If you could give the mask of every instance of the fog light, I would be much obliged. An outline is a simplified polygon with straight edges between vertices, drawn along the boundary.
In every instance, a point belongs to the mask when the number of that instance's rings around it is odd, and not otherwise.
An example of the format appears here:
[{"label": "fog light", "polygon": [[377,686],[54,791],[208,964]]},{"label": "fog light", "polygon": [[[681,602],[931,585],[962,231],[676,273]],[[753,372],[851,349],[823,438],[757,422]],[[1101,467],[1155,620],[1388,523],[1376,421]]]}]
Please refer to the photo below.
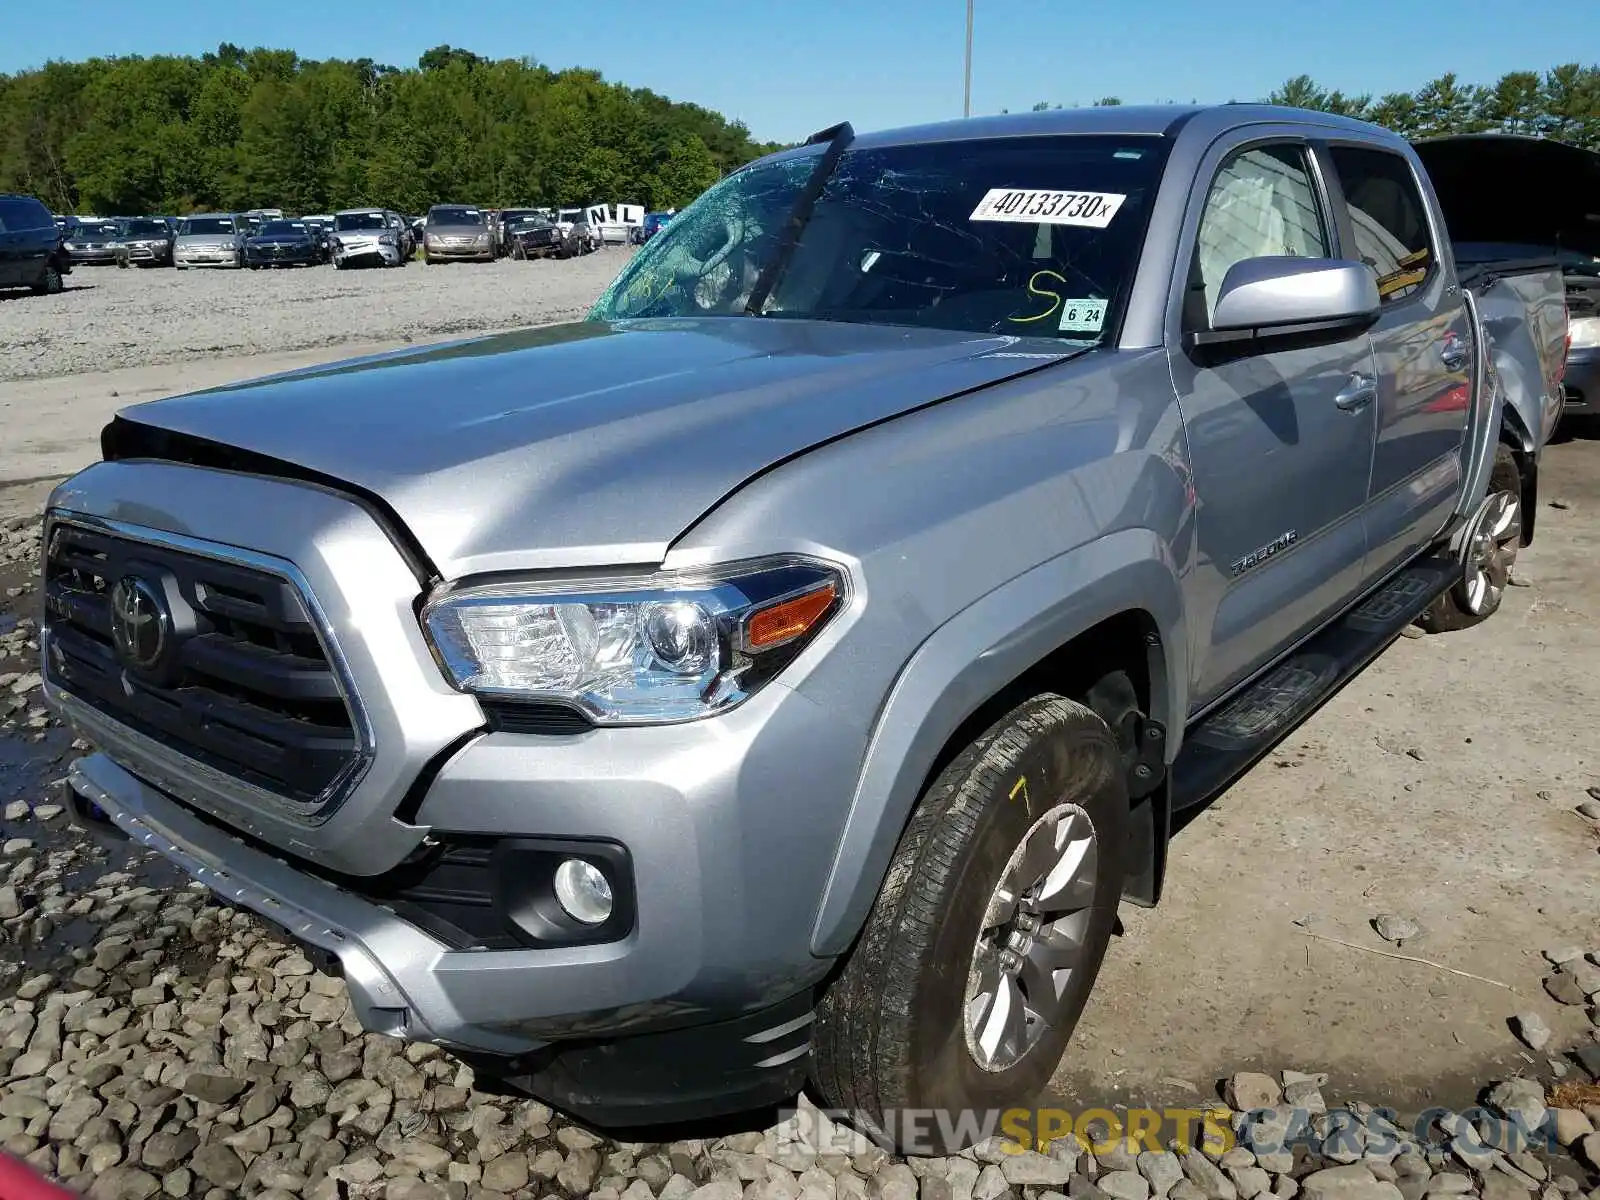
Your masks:
[{"label": "fog light", "polygon": [[569,858],[561,862],[554,875],[554,888],[556,897],[563,910],[571,917],[585,924],[600,924],[609,918],[613,909],[613,898],[611,886],[603,873],[587,860]]}]

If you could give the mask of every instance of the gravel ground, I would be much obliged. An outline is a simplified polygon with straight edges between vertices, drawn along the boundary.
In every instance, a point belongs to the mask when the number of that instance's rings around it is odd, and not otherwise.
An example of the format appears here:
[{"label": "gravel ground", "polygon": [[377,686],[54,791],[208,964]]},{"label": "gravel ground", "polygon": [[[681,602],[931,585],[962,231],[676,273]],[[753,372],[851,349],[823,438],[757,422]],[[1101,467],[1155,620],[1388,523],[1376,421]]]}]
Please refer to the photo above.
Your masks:
[{"label": "gravel ground", "polygon": [[0,292],[0,380],[27,379],[183,361],[199,356],[257,354],[353,342],[374,342],[493,330],[572,319],[586,311],[632,253],[629,249],[614,247],[579,259],[426,266],[417,261],[402,269],[335,270],[330,266],[272,271],[76,268],[68,278],[66,291],[52,298]]}]

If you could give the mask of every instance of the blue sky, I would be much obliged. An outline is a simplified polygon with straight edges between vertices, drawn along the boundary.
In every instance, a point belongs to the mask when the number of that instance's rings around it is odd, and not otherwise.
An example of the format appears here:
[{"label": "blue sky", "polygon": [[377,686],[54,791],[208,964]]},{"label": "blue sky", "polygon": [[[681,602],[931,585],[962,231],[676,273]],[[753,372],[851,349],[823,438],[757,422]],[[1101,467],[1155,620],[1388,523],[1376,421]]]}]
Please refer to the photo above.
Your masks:
[{"label": "blue sky", "polygon": [[[697,102],[744,121],[758,138],[788,141],[845,118],[864,130],[960,115],[965,0],[655,0],[626,3],[382,0],[367,4],[321,0],[41,0],[5,0],[0,73],[38,65],[49,59],[115,54],[200,53],[222,42],[291,48],[308,57],[363,57],[407,67],[427,48],[446,42],[491,57],[529,56],[555,67],[578,65],[600,69],[608,78]],[[1503,72],[1600,58],[1600,4],[1564,0],[1345,0],[976,0],[973,112],[1025,109],[1038,99],[1068,104],[1115,93],[1127,102],[1256,99],[1299,72],[1350,92],[1409,90],[1450,69],[1467,82],[1491,82]]]}]

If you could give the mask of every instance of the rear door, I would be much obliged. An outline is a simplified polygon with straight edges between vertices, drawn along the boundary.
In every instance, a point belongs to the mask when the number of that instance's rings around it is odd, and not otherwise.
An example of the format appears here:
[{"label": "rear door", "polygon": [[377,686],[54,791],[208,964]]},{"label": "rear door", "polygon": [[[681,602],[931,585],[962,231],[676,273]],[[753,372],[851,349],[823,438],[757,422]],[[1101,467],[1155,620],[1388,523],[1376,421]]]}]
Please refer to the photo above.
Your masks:
[{"label": "rear door", "polygon": [[1348,255],[1369,263],[1378,275],[1383,314],[1371,332],[1377,367],[1376,441],[1366,515],[1369,579],[1381,576],[1427,547],[1446,524],[1460,492],[1464,443],[1471,410],[1472,325],[1439,229],[1411,158],[1396,150],[1332,139],[1326,148],[1330,183]]},{"label": "rear door", "polygon": [[1211,148],[1198,176],[1203,207],[1192,203],[1179,263],[1188,262],[1187,288],[1172,303],[1167,339],[1172,374],[1184,423],[1197,501],[1199,565],[1191,578],[1189,600],[1197,645],[1192,692],[1197,706],[1217,698],[1337,613],[1360,590],[1366,547],[1362,511],[1368,492],[1374,433],[1372,344],[1365,333],[1251,353],[1221,361],[1198,357],[1184,347],[1185,332],[1207,328],[1220,283],[1234,262],[1261,256],[1335,257],[1339,249],[1328,196],[1302,132],[1289,126],[1280,134],[1238,132]]}]

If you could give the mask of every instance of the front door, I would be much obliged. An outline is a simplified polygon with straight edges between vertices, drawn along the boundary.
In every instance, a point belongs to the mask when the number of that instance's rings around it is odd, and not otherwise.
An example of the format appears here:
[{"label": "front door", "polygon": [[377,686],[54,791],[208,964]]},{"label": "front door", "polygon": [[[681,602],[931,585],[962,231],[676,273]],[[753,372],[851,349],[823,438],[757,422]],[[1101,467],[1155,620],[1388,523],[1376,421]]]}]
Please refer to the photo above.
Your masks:
[{"label": "front door", "polygon": [[1336,253],[1330,206],[1305,144],[1287,137],[1213,150],[1214,171],[1190,244],[1188,286],[1167,341],[1198,501],[1198,559],[1187,596],[1196,646],[1191,693],[1197,708],[1218,697],[1335,614],[1360,591],[1366,546],[1362,509],[1367,497],[1374,435],[1373,346],[1366,335],[1213,361],[1184,350],[1182,333],[1207,328],[1224,274],[1237,261],[1260,256],[1329,257]]},{"label": "front door", "polygon": [[1333,143],[1327,150],[1348,222],[1342,225],[1357,257],[1370,264],[1378,275],[1383,314],[1372,331],[1378,375],[1376,444],[1366,521],[1369,546],[1368,576],[1379,577],[1426,548],[1445,525],[1455,505],[1462,479],[1462,457],[1471,407],[1470,374],[1472,355],[1470,318],[1449,266],[1438,256],[1438,231],[1433,230],[1410,162],[1399,154],[1374,147]]}]

